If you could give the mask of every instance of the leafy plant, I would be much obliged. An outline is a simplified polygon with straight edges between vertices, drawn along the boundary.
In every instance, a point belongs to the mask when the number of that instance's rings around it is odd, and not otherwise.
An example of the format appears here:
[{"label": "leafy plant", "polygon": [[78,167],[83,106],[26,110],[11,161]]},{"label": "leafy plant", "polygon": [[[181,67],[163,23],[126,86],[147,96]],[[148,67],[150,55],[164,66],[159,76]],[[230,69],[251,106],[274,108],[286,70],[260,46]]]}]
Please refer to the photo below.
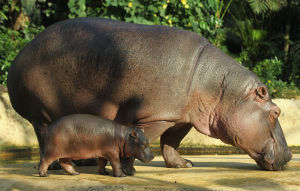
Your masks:
[{"label": "leafy plant", "polygon": [[248,0],[249,3],[254,12],[258,14],[263,13],[264,13],[269,10],[274,11],[275,11],[279,10],[282,6],[282,5],[286,3],[286,0]]},{"label": "leafy plant", "polygon": [[254,73],[259,77],[261,81],[265,83],[268,87],[272,97],[291,98],[292,98],[299,94],[299,89],[295,86],[294,82],[289,84],[279,79],[280,74],[281,75],[282,71],[283,63],[276,57],[272,59],[266,59],[262,61],[257,63],[253,70]]},{"label": "leafy plant", "polygon": [[222,19],[226,13],[229,5],[222,2],[224,1],[214,0],[179,0],[164,0],[160,1],[152,0],[125,0],[121,1],[113,0],[95,1],[89,0],[87,3],[87,16],[92,16],[101,17],[135,23],[144,24],[168,25],[193,31],[207,38],[212,42],[215,42],[217,35],[223,33],[222,24]]},{"label": "leafy plant", "polygon": [[70,18],[81,17],[85,17],[86,15],[86,0],[69,0],[68,3],[69,10],[70,12],[68,16]]},{"label": "leafy plant", "polygon": [[29,42],[33,39],[34,35],[38,33],[42,30],[43,30],[43,27],[39,27],[31,26],[29,28],[28,24],[22,31],[18,31],[7,28],[0,26],[0,84],[6,85],[7,76],[9,67],[11,63],[14,59],[20,50]]}]

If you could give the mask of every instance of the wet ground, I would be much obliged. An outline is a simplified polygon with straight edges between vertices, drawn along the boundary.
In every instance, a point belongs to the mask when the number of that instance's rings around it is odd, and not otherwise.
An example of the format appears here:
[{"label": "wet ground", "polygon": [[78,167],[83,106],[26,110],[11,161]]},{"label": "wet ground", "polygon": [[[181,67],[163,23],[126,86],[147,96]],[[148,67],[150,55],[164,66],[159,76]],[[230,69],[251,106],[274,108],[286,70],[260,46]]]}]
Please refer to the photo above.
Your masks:
[{"label": "wet ground", "polygon": [[[262,171],[248,155],[189,155],[184,157],[193,161],[195,167],[187,169],[175,169],[165,168],[162,156],[158,156],[151,162],[147,164],[136,161],[135,165],[137,172],[134,177],[117,178],[110,176],[97,175],[97,167],[93,166],[85,167],[75,167],[81,174],[77,176],[66,175],[63,170],[49,171],[50,177],[39,177],[37,169],[38,161],[38,156],[24,157],[18,158],[6,156],[0,156],[0,190],[8,190],[15,191],[20,190],[25,191],[46,190],[86,190],[90,191],[103,190],[216,190],[220,191],[231,190],[270,190],[293,191],[300,190],[300,154],[294,154],[292,160],[289,164],[287,170],[274,172]],[[112,173],[110,165],[106,168]]]}]

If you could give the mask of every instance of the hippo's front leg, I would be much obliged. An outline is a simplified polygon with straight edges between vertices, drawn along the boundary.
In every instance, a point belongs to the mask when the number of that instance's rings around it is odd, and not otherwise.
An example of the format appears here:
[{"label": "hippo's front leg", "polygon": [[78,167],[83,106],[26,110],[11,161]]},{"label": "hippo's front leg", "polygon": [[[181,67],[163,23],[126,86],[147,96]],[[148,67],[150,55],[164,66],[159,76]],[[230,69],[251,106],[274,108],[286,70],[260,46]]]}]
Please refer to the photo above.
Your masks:
[{"label": "hippo's front leg", "polygon": [[160,143],[163,157],[164,157],[165,163],[167,167],[174,168],[183,168],[192,167],[192,162],[188,160],[182,158],[176,150],[178,147],[182,139],[187,135],[190,130],[192,126],[191,125],[179,126],[174,127],[175,123],[174,122],[161,121],[157,121],[149,123],[140,125],[140,123],[138,126],[144,127],[145,133],[151,144],[153,142],[161,135]]},{"label": "hippo's front leg", "polygon": [[111,164],[113,171],[114,176],[117,177],[126,177],[126,176],[121,169],[121,166],[120,159],[118,155],[119,154],[115,154],[115,156],[113,156],[109,157],[109,160]]},{"label": "hippo's front leg", "polygon": [[161,137],[160,142],[162,154],[164,158],[166,166],[172,168],[188,168],[193,166],[192,162],[181,157],[177,151],[175,150],[178,148],[181,141],[188,133],[190,130],[192,126],[190,125],[185,125],[187,126],[173,127],[171,128],[166,131]]},{"label": "hippo's front leg", "polygon": [[134,175],[136,171],[134,167],[134,163],[135,159],[134,157],[130,157],[126,158],[122,158],[120,159],[121,163],[121,168],[123,172],[127,175],[132,176]]}]

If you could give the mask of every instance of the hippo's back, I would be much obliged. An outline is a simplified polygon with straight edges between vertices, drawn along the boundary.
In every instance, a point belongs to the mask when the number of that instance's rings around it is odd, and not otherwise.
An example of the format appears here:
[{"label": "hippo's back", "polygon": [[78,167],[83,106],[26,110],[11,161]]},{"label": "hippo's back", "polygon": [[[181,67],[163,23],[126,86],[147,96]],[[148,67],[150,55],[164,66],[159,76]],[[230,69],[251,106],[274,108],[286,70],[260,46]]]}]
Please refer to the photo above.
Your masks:
[{"label": "hippo's back", "polygon": [[[119,116],[124,116],[119,121],[129,124],[142,118],[148,117],[156,113],[166,117],[172,117],[169,115],[176,115],[176,108],[181,107],[185,104],[192,74],[200,52],[208,43],[206,39],[202,38],[194,33],[164,26],[152,26],[131,24],[122,22],[96,18],[82,18],[60,22],[49,27],[41,33],[21,51],[14,61],[9,71],[8,82],[8,89],[12,104],[16,111],[30,121],[41,121],[51,122],[64,115],[76,113],[86,113],[99,115],[112,120]],[[169,113],[174,110],[174,114]]]}]

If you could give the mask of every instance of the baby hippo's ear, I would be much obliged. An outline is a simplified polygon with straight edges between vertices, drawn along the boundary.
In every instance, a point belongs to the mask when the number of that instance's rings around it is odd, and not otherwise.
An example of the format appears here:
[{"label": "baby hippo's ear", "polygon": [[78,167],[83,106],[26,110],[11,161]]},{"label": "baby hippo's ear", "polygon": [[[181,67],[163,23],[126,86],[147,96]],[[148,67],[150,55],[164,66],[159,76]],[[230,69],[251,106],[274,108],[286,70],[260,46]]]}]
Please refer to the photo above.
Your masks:
[{"label": "baby hippo's ear", "polygon": [[130,134],[130,137],[133,138],[137,138],[137,134],[136,131],[133,130]]}]

